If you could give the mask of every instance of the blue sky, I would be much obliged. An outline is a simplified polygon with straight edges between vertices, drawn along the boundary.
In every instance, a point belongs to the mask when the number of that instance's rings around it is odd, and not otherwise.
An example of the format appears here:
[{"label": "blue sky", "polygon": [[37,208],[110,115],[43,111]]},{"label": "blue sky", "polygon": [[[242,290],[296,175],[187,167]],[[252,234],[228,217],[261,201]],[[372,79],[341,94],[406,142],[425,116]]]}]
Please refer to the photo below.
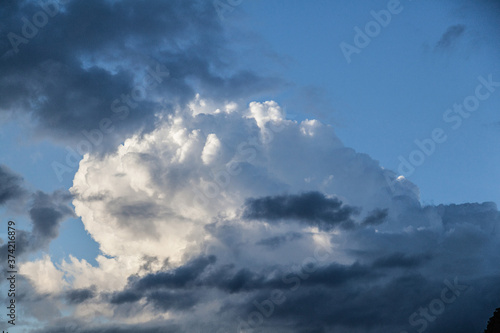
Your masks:
[{"label": "blue sky", "polygon": [[[497,111],[500,99],[500,94],[496,93],[486,100],[472,117],[465,120],[459,130],[451,130],[442,118],[444,111],[474,92],[478,76],[498,76],[499,36],[490,32],[496,22],[495,3],[482,3],[477,7],[466,1],[424,2],[401,1],[402,11],[391,18],[391,22],[360,53],[351,55],[352,63],[348,65],[338,45],[343,42],[353,44],[355,26],[362,27],[373,19],[369,12],[387,9],[387,1],[346,3],[326,1],[318,1],[306,6],[300,5],[301,1],[292,1],[286,6],[279,2],[273,3],[257,1],[242,5],[243,9],[228,18],[237,21],[243,17],[243,24],[259,34],[276,52],[288,60],[286,75],[299,89],[311,86],[329,102],[321,116],[297,110],[304,117],[313,117],[336,125],[335,130],[346,144],[379,160],[384,167],[394,170],[398,168],[400,155],[406,157],[415,149],[414,140],[428,138],[435,127],[447,129],[449,140],[440,146],[410,178],[421,187],[423,201],[441,203],[499,200],[499,190],[488,185],[498,180],[499,173],[495,171],[499,156]],[[440,49],[435,47],[449,26],[464,25],[469,27],[446,48]]]},{"label": "blue sky", "polygon": [[[226,324],[220,327],[232,332],[230,316],[247,319],[253,299],[261,299],[277,284],[274,276],[303,269],[297,265],[314,247],[326,242],[334,256],[320,262],[307,279],[297,273],[304,286],[286,298],[290,300],[259,325],[267,332],[336,331],[340,332],[418,329],[407,320],[423,303],[428,304],[446,280],[457,278],[468,286],[495,284],[496,271],[487,265],[498,259],[499,190],[500,136],[500,37],[496,32],[500,18],[498,1],[284,1],[242,0],[138,1],[73,1],[5,2],[0,27],[0,172],[0,219],[19,221],[22,265],[25,292],[44,297],[27,301],[21,332],[71,331],[67,323],[74,322],[93,333],[119,327],[123,332],[167,328],[174,332],[220,329],[213,317]],[[351,297],[347,305],[351,312],[335,307],[324,316],[307,311],[297,317],[292,304],[311,304],[314,293],[349,296],[365,280],[368,295],[386,297],[398,294],[406,281],[422,292],[422,298],[403,301],[393,322],[381,310],[371,317],[363,302],[379,308],[396,306]],[[477,309],[448,307],[434,324],[425,322],[425,330],[439,333],[452,317],[461,316],[463,329],[479,329],[498,304],[479,291],[464,292],[467,304],[481,303]],[[90,154],[76,153],[89,138],[83,132],[94,135]],[[32,37],[23,17],[40,23]],[[186,311],[195,311],[196,321],[185,321]],[[338,273],[350,278],[335,285]],[[358,50],[346,56],[345,44]],[[105,133],[102,123],[107,121],[113,129]],[[235,288],[237,277],[247,282]],[[366,46],[359,46],[360,39],[370,39]],[[317,301],[329,306],[332,298]],[[460,114],[455,105],[465,103]],[[14,35],[23,42],[13,45]]]}]

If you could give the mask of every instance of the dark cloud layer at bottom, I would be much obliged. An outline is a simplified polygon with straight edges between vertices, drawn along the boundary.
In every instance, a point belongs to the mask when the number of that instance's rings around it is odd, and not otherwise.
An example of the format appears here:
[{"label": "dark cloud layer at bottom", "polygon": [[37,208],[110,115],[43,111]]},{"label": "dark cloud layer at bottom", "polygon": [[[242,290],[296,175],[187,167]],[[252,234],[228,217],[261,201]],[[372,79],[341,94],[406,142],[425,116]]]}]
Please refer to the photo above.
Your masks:
[{"label": "dark cloud layer at bottom", "polygon": [[[84,304],[95,297],[109,300],[117,313],[138,310],[144,306],[137,303],[142,299],[159,313],[193,313],[189,321],[174,319],[155,324],[151,322],[144,326],[112,326],[89,328],[83,323],[79,332],[131,332],[135,329],[146,332],[240,332],[240,328],[252,332],[336,332],[415,332],[419,330],[434,333],[453,331],[459,333],[482,331],[498,303],[500,281],[495,266],[490,269],[479,268],[475,271],[461,270],[458,262],[475,260],[487,265],[489,261],[479,252],[470,252],[469,247],[459,248],[454,244],[455,240],[471,235],[472,248],[481,249],[480,244],[487,245],[487,251],[499,250],[498,240],[489,227],[500,222],[500,214],[493,204],[466,204],[421,207],[420,212],[434,212],[442,218],[440,229],[392,233],[377,233],[368,222],[367,227],[342,232],[347,244],[364,244],[367,238],[371,243],[362,246],[363,251],[350,251],[349,246],[309,257],[291,267],[276,264],[272,267],[250,268],[237,263],[222,262],[213,255],[197,257],[177,268],[149,274],[141,278],[131,276],[127,287],[119,293],[95,295],[83,289],[68,296],[76,303]],[[220,302],[218,310],[212,316],[204,317],[196,309],[216,299]],[[350,254],[354,262],[350,264],[335,263],[334,257],[346,252]],[[55,327],[38,332],[71,332]],[[372,215],[387,215],[379,212]],[[321,202],[325,198],[316,196]]]}]

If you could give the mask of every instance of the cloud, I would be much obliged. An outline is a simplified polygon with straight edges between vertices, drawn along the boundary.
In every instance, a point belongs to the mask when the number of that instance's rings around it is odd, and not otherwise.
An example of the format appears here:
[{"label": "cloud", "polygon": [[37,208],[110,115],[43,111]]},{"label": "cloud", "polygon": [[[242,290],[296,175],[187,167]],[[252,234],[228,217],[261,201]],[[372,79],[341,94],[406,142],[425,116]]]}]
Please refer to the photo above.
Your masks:
[{"label": "cloud", "polygon": [[435,48],[438,49],[447,49],[453,46],[461,36],[462,36],[466,29],[465,25],[459,24],[457,24],[449,27],[436,44]]},{"label": "cloud", "polygon": [[210,256],[208,257],[200,257],[176,269],[171,273],[162,273],[150,275],[143,278],[135,284],[137,290],[145,290],[160,285],[166,288],[184,288],[188,284],[196,279],[209,265],[213,264],[216,260],[216,256]]},{"label": "cloud", "polygon": [[74,216],[73,209],[66,204],[72,199],[71,194],[60,191],[56,191],[51,195],[38,191],[33,194],[33,203],[29,212],[33,225],[32,233],[34,238],[38,239],[42,244],[57,237],[58,235],[59,224],[67,217]]},{"label": "cloud", "polygon": [[35,261],[23,263],[21,267],[22,269],[23,275],[28,277],[37,292],[41,294],[49,293],[57,293],[62,291],[66,284],[63,279],[63,273],[55,267],[48,255],[45,255],[42,259]]},{"label": "cloud", "polygon": [[388,210],[386,209],[376,209],[368,216],[363,220],[362,224],[363,226],[378,225],[384,222],[385,222],[386,219],[388,215]]},{"label": "cloud", "polygon": [[69,303],[74,304],[79,304],[91,299],[95,296],[95,291],[91,288],[84,288],[86,289],[81,289],[71,290],[66,293],[66,299]]},{"label": "cloud", "polygon": [[[343,146],[331,128],[316,121],[308,120],[299,123],[285,119],[282,109],[275,102],[249,103],[247,108],[239,107],[213,113],[192,111],[192,116],[180,112],[163,120],[156,130],[144,136],[136,135],[125,141],[116,152],[105,157],[89,155],[82,160],[71,191],[75,197],[74,204],[77,213],[104,253],[111,256],[132,255],[156,257],[161,261],[168,258],[178,263],[184,251],[196,251],[204,235],[203,227],[211,223],[212,218],[221,212],[234,215],[251,198],[268,198],[269,204],[276,202],[285,218],[311,219],[312,223],[326,229],[339,225],[347,226],[358,205],[365,211],[392,205],[392,198],[386,178],[387,172],[366,156]],[[396,181],[397,193],[402,196],[416,199],[412,188]],[[217,138],[217,156],[207,164],[207,147],[212,145],[214,134]],[[312,163],[308,166],[297,164],[295,168],[288,168],[296,159],[308,159]],[[302,193],[285,198],[279,197],[283,192]],[[320,162],[320,153],[327,156],[326,163]],[[256,217],[256,212],[249,210],[247,216]],[[336,195],[337,199],[328,197],[328,193]],[[269,210],[264,217],[274,213]]]},{"label": "cloud", "polygon": [[[381,167],[369,157],[344,146],[331,127],[314,120],[291,121],[276,102],[251,103],[243,106],[207,100],[204,107],[199,96],[184,110],[158,120],[156,129],[148,134],[131,136],[113,153],[106,155],[87,155],[81,162],[71,190],[76,213],[81,217],[86,229],[99,244],[102,252],[95,266],[72,257],[55,266],[69,283],[66,290],[54,290],[50,297],[67,300],[58,305],[58,311],[72,314],[70,318],[88,332],[125,331],[139,327],[153,330],[167,326],[174,332],[197,331],[236,331],[239,325],[253,323],[264,332],[364,331],[379,332],[413,330],[409,318],[440,295],[446,280],[469,286],[425,330],[432,333],[443,331],[442,321],[455,324],[452,329],[459,331],[463,327],[480,331],[496,303],[491,291],[498,291],[500,241],[496,227],[500,222],[500,214],[494,203],[475,203],[421,206],[416,186]],[[84,324],[97,311],[109,322],[105,325]],[[50,320],[45,329],[56,331],[65,320]],[[346,230],[340,226],[350,220],[357,227]],[[216,149],[209,148],[217,137]],[[207,161],[208,151],[215,152]]]},{"label": "cloud", "polygon": [[134,277],[130,278],[129,286],[125,290],[111,295],[110,304],[122,304],[136,302],[145,297],[150,302],[164,311],[171,309],[183,310],[192,307],[198,302],[198,298],[195,293],[183,290],[192,287],[194,283],[208,266],[214,264],[216,260],[215,256],[200,257],[193,260],[185,265],[170,271],[161,272],[150,274],[140,278]]},{"label": "cloud", "polygon": [[66,320],[66,321],[61,320],[59,323],[51,327],[39,329],[33,332],[40,333],[70,333],[74,332],[85,333],[133,333],[138,331],[146,333],[181,333],[180,329],[174,325],[162,323],[163,324],[150,324],[128,325],[124,324],[120,325],[91,325],[95,328],[84,328],[87,323]]},{"label": "cloud", "polygon": [[[0,110],[6,118],[30,118],[35,135],[47,136],[81,149],[83,138],[107,154],[89,153],[80,161],[70,194],[34,192],[26,208],[33,225],[32,231],[17,231],[18,255],[48,248],[50,241],[58,236],[60,223],[73,214],[68,202],[71,198],[88,234],[100,244],[95,266],[72,256],[56,264],[48,255],[33,261],[24,261],[20,270],[29,281],[21,299],[27,304],[26,317],[39,320],[39,332],[233,332],[246,325],[264,332],[380,332],[416,330],[410,316],[426,307],[436,316],[427,322],[426,333],[479,331],[498,302],[500,246],[498,227],[500,215],[494,202],[421,206],[418,187],[379,165],[377,161],[344,145],[331,127],[313,119],[291,120],[276,101],[248,102],[251,96],[271,93],[282,81],[235,65],[236,55],[226,45],[228,31],[219,23],[212,1],[111,0],[65,1],[31,37],[25,36],[35,14],[44,10],[37,1],[6,1],[0,14],[0,34],[16,33],[23,42],[0,41]],[[0,165],[0,205],[31,196],[23,188],[22,178]],[[455,279],[467,287],[465,291],[449,290],[457,298],[438,315],[432,308],[446,284]],[[314,86],[299,97],[318,115],[330,103]],[[454,25],[445,32],[435,48],[451,48],[465,32],[466,26]],[[95,129],[108,126],[106,134]],[[5,243],[0,256],[7,256]]]},{"label": "cloud", "polygon": [[0,205],[4,205],[7,201],[20,198],[26,194],[26,191],[23,186],[23,179],[18,175],[14,173],[8,168],[4,165],[0,165]]},{"label": "cloud", "polygon": [[375,260],[372,267],[379,268],[398,268],[400,267],[405,268],[409,268],[413,267],[418,266],[431,258],[427,255],[407,255],[403,253],[394,253],[394,254],[382,257]]},{"label": "cloud", "polygon": [[288,233],[286,234],[263,239],[257,242],[256,244],[268,247],[272,249],[276,248],[280,246],[284,243],[289,242],[300,239],[304,236],[300,233]]},{"label": "cloud", "polygon": [[[57,190],[50,194],[40,191],[32,193],[26,188],[23,178],[12,171],[4,165],[0,165],[0,204],[4,204],[8,208],[14,207],[18,210],[24,212],[28,211],[32,226],[31,231],[23,230],[16,226],[16,255],[22,255],[42,249],[46,249],[49,243],[58,236],[59,226],[65,219],[74,215],[73,209],[68,205],[72,198],[69,192]],[[0,259],[7,260],[8,244],[4,243],[0,248]]]},{"label": "cloud", "polygon": [[155,291],[148,295],[148,301],[152,302],[155,306],[164,311],[167,311],[173,309],[180,311],[187,310],[191,308],[198,303],[199,298],[197,293],[189,292],[179,292],[159,291]]},{"label": "cloud", "polygon": [[[139,130],[152,130],[155,119],[154,114],[160,111],[166,113],[172,112],[178,105],[183,106],[195,96],[195,90],[216,99],[241,98],[272,89],[279,84],[279,80],[263,76],[246,69],[232,70],[228,65],[233,59],[229,51],[225,52],[225,34],[211,2],[174,0],[168,1],[138,1],[128,0],[116,1],[90,0],[83,3],[76,1],[26,1],[5,5],[0,34],[8,36],[0,45],[0,89],[2,93],[0,111],[15,117],[25,114],[31,116],[37,134],[76,143],[94,136],[94,148],[113,148],[125,137]],[[112,128],[104,139],[93,132],[99,129],[102,121],[108,122]],[[33,22],[36,17],[47,17],[46,22],[38,28]]]},{"label": "cloud", "polygon": [[351,216],[358,213],[357,209],[347,206],[342,206],[342,202],[335,198],[331,199],[319,192],[310,192],[297,195],[284,195],[247,200],[244,215],[245,218],[267,220],[265,221],[275,222],[288,219],[297,220],[309,225],[316,226],[323,230],[330,230],[337,226],[341,226],[348,229],[353,227],[353,222]]}]

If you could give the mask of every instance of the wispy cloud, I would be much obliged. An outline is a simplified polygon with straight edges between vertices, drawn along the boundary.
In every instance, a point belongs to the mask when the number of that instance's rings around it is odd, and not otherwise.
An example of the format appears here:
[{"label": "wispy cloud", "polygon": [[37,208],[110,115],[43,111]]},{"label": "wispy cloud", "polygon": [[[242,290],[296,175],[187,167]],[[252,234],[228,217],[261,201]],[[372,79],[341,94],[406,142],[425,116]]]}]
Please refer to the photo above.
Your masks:
[{"label": "wispy cloud", "polygon": [[438,49],[445,50],[443,49],[448,49],[454,46],[466,31],[466,26],[462,24],[458,24],[448,27],[448,28],[443,34],[440,39],[436,44],[435,49],[440,50]]}]

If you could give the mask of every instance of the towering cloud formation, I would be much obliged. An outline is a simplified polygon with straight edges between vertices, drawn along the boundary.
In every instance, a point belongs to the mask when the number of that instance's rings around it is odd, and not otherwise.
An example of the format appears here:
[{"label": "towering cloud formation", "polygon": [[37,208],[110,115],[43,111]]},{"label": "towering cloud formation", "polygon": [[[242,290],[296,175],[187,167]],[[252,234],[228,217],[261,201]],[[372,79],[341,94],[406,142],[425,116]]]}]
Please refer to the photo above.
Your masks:
[{"label": "towering cloud formation", "polygon": [[[391,194],[385,178],[385,171],[369,158],[343,146],[330,128],[314,120],[307,120],[300,123],[287,120],[276,102],[261,103],[251,103],[247,110],[219,111],[209,114],[184,115],[180,112],[164,119],[156,130],[145,136],[135,136],[127,140],[116,153],[105,157],[85,156],[76,175],[72,191],[76,198],[75,202],[76,212],[82,217],[87,229],[100,244],[104,253],[112,256],[139,253],[145,255],[180,259],[189,244],[198,243],[204,236],[203,227],[219,214],[235,216],[246,201],[244,217],[272,222],[282,219],[296,220],[328,231],[337,225],[347,228],[353,223],[352,217],[361,211],[342,204],[342,199],[354,207],[363,207],[367,211],[381,206],[385,208],[392,204]],[[414,201],[418,200],[411,190],[398,183],[400,193]],[[322,190],[299,195],[293,193]],[[261,198],[270,194],[279,195],[275,197]],[[301,160],[308,160],[305,164],[297,163]],[[291,196],[282,196],[287,191]],[[323,193],[336,197],[328,198]]]},{"label": "towering cloud formation", "polygon": [[[439,333],[454,318],[454,330],[462,333],[460,323],[472,323],[479,329],[494,303],[494,293],[499,291],[497,282],[498,270],[492,263],[498,259],[499,241],[496,229],[500,216],[494,203],[429,206],[420,206],[415,185],[382,168],[370,158],[343,146],[330,127],[314,120],[289,121],[276,102],[254,103],[245,108],[224,105],[217,109],[200,109],[200,103],[192,103],[191,108],[159,119],[157,128],[148,135],[131,137],[112,154],[106,156],[86,155],[80,165],[72,189],[76,211],[90,234],[99,243],[104,256],[98,258],[98,268],[73,258],[58,268],[74,282],[67,290],[52,293],[51,297],[65,299],[68,306],[75,307],[74,316],[83,322],[94,315],[86,310],[90,306],[106,316],[110,325],[88,325],[88,332],[137,328],[172,327],[172,332],[205,331],[235,332],[239,329],[261,328],[263,332],[339,331],[350,332],[357,330],[377,332],[420,329]],[[54,330],[65,321],[54,321],[50,329]],[[453,302],[440,301],[443,288],[447,300],[454,298]]]}]

